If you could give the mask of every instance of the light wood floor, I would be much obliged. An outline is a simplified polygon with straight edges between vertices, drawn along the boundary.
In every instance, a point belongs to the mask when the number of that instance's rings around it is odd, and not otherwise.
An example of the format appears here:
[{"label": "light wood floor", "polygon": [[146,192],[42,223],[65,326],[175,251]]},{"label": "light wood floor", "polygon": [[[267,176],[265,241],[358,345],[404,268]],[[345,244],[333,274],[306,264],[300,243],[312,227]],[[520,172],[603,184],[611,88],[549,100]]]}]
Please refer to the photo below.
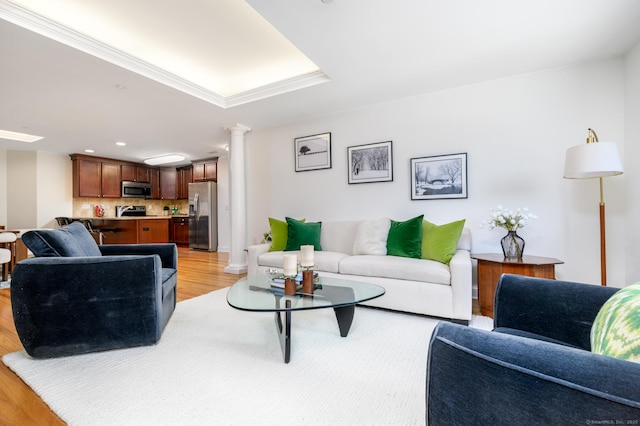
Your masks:
[{"label": "light wood floor", "polygon": [[[206,252],[190,250],[186,248],[179,248],[178,283],[178,301],[182,301],[208,293],[212,291],[230,286],[242,276],[226,274],[222,271],[228,262],[228,254],[220,252]],[[0,361],[0,425],[64,425],[63,421],[59,419],[37,395],[17,376]],[[23,349],[14,327],[10,301],[10,290],[4,289],[0,291],[0,356]],[[478,315],[479,310],[476,299],[474,299],[473,312]]]}]

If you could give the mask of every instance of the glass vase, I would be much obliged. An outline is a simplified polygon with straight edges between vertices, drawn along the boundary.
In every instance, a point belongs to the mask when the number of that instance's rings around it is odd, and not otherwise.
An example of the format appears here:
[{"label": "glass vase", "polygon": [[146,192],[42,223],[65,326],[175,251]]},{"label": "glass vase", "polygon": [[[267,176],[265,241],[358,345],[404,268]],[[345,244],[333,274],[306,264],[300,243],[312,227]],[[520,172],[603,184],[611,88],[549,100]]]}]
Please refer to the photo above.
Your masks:
[{"label": "glass vase", "polygon": [[516,231],[508,231],[507,235],[502,238],[501,243],[504,256],[507,259],[513,260],[517,260],[522,259],[525,243],[524,239],[517,235]]}]

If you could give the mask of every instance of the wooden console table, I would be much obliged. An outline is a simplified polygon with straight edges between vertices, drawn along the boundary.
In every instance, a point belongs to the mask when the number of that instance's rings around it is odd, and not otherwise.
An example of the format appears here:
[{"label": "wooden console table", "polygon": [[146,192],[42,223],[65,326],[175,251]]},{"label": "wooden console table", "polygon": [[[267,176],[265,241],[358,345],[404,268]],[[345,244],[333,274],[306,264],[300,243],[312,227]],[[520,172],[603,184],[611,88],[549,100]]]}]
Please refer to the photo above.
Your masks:
[{"label": "wooden console table", "polygon": [[493,313],[495,293],[498,281],[501,275],[505,273],[522,275],[543,278],[555,279],[555,265],[565,263],[559,259],[536,256],[529,256],[525,255],[522,259],[516,260],[505,259],[503,254],[485,253],[480,254],[472,254],[471,258],[476,259],[478,263],[477,270],[478,296],[480,308],[482,315],[493,318]]}]

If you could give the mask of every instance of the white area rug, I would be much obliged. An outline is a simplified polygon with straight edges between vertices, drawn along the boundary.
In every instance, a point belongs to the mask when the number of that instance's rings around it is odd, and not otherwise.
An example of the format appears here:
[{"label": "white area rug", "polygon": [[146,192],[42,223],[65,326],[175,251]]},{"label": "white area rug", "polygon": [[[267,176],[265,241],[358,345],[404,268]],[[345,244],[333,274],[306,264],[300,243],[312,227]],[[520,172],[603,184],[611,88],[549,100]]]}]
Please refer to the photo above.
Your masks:
[{"label": "white area rug", "polygon": [[[226,305],[226,288],[179,304],[158,345],[46,360],[33,360],[23,351],[5,355],[2,360],[44,399],[53,411],[71,425],[202,425],[206,424],[315,425],[417,425],[425,422],[425,382],[428,341],[437,321],[433,319],[358,307],[348,337],[341,339],[333,310],[325,309],[293,313],[291,362],[284,365],[272,313],[241,312]],[[473,324],[482,322],[482,317],[474,317]]]}]

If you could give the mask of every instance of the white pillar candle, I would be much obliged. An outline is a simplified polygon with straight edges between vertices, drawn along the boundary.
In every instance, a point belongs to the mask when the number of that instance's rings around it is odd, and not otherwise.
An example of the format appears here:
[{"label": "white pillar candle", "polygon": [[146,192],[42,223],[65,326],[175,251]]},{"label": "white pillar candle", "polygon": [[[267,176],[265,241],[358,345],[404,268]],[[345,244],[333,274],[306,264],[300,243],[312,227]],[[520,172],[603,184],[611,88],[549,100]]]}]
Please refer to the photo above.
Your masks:
[{"label": "white pillar candle", "polygon": [[297,275],[297,254],[283,254],[283,272],[285,276],[293,276]]},{"label": "white pillar candle", "polygon": [[305,267],[309,267],[314,266],[314,246],[312,245],[303,245],[300,247],[301,253],[301,266]]}]

